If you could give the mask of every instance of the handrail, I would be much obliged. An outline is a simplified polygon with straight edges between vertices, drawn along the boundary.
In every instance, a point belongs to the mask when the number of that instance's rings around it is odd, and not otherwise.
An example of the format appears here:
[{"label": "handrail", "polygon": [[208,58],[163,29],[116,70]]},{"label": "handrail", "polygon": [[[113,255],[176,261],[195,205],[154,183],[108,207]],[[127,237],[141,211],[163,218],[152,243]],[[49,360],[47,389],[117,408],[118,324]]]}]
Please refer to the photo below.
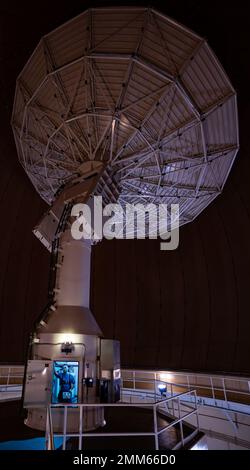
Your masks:
[{"label": "handrail", "polygon": [[[236,375],[234,376],[224,373],[219,373],[221,372],[215,373],[216,372],[210,373],[199,372],[185,371],[177,371],[169,370],[171,371],[155,370],[151,370],[135,369],[131,369],[123,368],[122,371],[126,373],[127,372],[131,372],[149,374],[158,374],[158,375],[162,373],[170,374],[174,376],[188,376],[200,378],[213,378],[217,380],[222,379],[234,381],[241,381],[243,382],[250,381],[250,376],[245,375],[247,376],[244,377]],[[157,379],[160,380],[162,379]]]},{"label": "handrail", "polygon": [[[174,376],[182,376],[198,378],[204,378],[209,379],[211,378],[216,380],[220,380],[226,379],[224,380],[231,381],[242,382],[244,383],[249,382],[249,393],[250,391],[250,376],[245,377],[234,375],[236,376],[227,375],[218,373],[217,376],[214,372],[213,374],[196,372],[186,371],[180,372],[182,371],[169,371],[168,373]],[[131,372],[149,374],[159,374],[163,372],[159,371],[152,371],[137,369],[129,369],[123,368],[120,370],[124,373]],[[8,367],[15,368],[19,367],[24,369],[24,363],[10,362],[0,362],[0,368]],[[125,380],[132,380],[132,378],[127,378],[126,376]],[[158,378],[157,381],[162,381],[162,379]],[[142,380],[139,376],[137,380]],[[186,383],[182,385],[187,385]]]},{"label": "handrail", "polygon": [[125,403],[121,402],[113,403],[78,403],[74,404],[70,403],[66,403],[62,404],[60,403],[50,404],[51,408],[55,408],[59,407],[60,408],[64,407],[77,408],[81,406],[86,408],[91,407],[139,407],[137,406],[146,407],[144,406],[152,407],[153,404],[157,406],[160,404],[173,400],[177,399],[185,395],[191,394],[197,392],[193,389],[167,398],[165,398],[159,401],[156,401],[152,404],[146,404],[148,403],[143,404]]},{"label": "handrail", "polygon": [[53,425],[52,420],[51,409],[48,405],[47,409],[46,420],[46,425],[45,442],[46,450],[55,450],[54,441]]},{"label": "handrail", "polygon": [[[165,431],[179,424],[181,432],[181,437],[177,444],[182,447],[191,439],[189,435],[184,438],[183,431],[183,423],[186,418],[194,414],[197,416],[197,426],[195,429],[197,435],[199,428],[198,409],[195,390],[189,390],[170,397],[159,400],[152,403],[146,403],[142,404],[138,403],[80,403],[72,405],[73,404],[50,404],[47,410],[47,414],[51,412],[51,431],[48,423],[46,430],[47,442],[49,442],[50,434],[53,430],[52,410],[58,408],[63,409],[63,428],[62,433],[54,433],[53,438],[56,436],[63,436],[63,443],[62,447],[64,451],[66,447],[67,438],[73,437],[78,438],[78,450],[81,450],[83,437],[100,437],[149,436],[154,436],[155,440],[155,449],[159,450],[159,436]],[[153,431],[145,432],[144,431],[138,432],[84,432],[82,429],[82,413],[84,408],[107,408],[151,408],[153,412],[153,418],[154,426]],[[163,410],[157,410],[159,406],[170,402],[177,402],[178,406],[179,414],[177,418],[175,416],[175,406],[172,407],[172,412],[169,417],[173,416],[174,420],[170,422],[167,426],[162,429],[158,430],[157,413],[159,411],[161,414]],[[72,408],[79,410],[79,432],[67,432],[68,414]],[[181,417],[180,414],[180,401],[184,396],[194,394],[194,409]],[[190,435],[193,439],[194,434],[194,430]],[[47,415],[47,424],[49,420]]]},{"label": "handrail", "polygon": [[[133,388],[138,388],[138,384],[149,383],[153,384],[151,390],[156,389],[158,383],[165,383],[175,391],[181,388],[188,389],[196,389],[200,399],[210,398],[214,400],[214,406],[217,406],[217,401],[222,399],[226,402],[244,404],[250,403],[250,380],[242,378],[211,375],[179,372],[171,372],[172,376],[171,381],[166,381],[159,378],[160,371],[147,371],[127,369],[122,369],[122,377],[123,383],[129,382],[133,382]],[[12,381],[15,381],[19,383],[19,381],[24,373],[24,366],[15,364],[0,364],[0,381],[4,381],[0,385],[10,387]],[[182,377],[187,379],[185,384],[182,379],[178,384],[177,380]],[[200,379],[204,379],[204,383],[200,383]],[[230,386],[234,381],[234,387]],[[242,389],[244,385],[245,390]],[[143,378],[142,374],[145,374]],[[17,371],[18,368],[20,372]]]},{"label": "handrail", "polygon": [[[244,397],[249,397],[249,403],[250,401],[250,380],[244,379],[240,379],[237,377],[213,376],[197,374],[190,374],[179,372],[176,373],[172,372],[173,377],[171,382],[174,387],[185,387],[190,389],[190,387],[194,388],[198,391],[205,390],[209,391],[212,397],[215,401],[220,398],[215,396],[215,392],[221,392],[223,395],[226,402],[229,402],[227,394],[231,394],[238,395]],[[135,388],[135,383],[146,382],[164,383],[164,380],[156,377],[160,375],[160,371],[147,371],[127,369],[122,369],[122,376],[123,382],[133,382],[133,388]],[[243,391],[237,388],[232,389],[228,387],[225,381],[229,381],[238,383],[236,382],[244,383],[245,387],[248,388],[248,391]],[[187,380],[187,383],[179,382],[181,383],[176,382],[175,376],[186,376]],[[206,384],[197,383],[198,378],[206,378],[210,385]],[[138,374],[143,374],[141,373],[150,374],[151,378],[147,379],[146,377],[138,377]],[[221,385],[220,387],[214,384],[212,379],[217,380],[221,380]],[[241,403],[241,399],[235,400],[231,400],[237,403]],[[204,395],[200,394],[198,395],[201,397]],[[127,376],[128,373],[132,374],[129,376]],[[155,375],[153,380],[152,375]],[[193,377],[193,381],[190,379]]]},{"label": "handrail", "polygon": [[[172,382],[166,382],[162,379],[158,379],[136,378],[136,382],[146,383],[150,383],[154,382],[159,383],[163,383],[171,385],[174,387],[188,387],[188,384]],[[243,391],[235,389],[232,389],[226,388],[226,392],[233,393],[235,393],[245,395],[249,395],[250,398],[250,392]],[[192,384],[192,387],[195,387],[199,389],[204,389],[211,390],[211,385],[210,387],[206,385],[200,384]],[[222,391],[223,393],[223,387],[217,387],[213,386],[213,390],[218,391]],[[134,379],[126,378],[122,378],[124,382],[132,381]],[[235,379],[230,379],[233,380]],[[191,385],[190,383],[189,386]]]}]

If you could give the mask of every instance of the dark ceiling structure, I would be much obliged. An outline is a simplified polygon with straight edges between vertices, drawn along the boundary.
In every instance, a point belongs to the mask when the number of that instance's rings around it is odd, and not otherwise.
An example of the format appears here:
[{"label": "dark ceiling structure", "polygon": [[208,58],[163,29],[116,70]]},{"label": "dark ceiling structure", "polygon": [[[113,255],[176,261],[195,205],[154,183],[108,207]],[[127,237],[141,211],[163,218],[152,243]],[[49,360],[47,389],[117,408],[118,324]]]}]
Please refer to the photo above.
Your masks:
[{"label": "dark ceiling structure", "polygon": [[[158,240],[136,240],[104,241],[93,249],[92,278],[92,310],[105,336],[121,340],[121,357],[123,366],[144,368],[187,369],[197,371],[222,371],[234,373],[249,373],[249,350],[250,222],[250,201],[249,186],[250,160],[248,140],[248,120],[250,108],[249,91],[249,17],[246,2],[240,1],[233,7],[224,0],[220,2],[176,1],[160,2],[152,1],[151,5],[184,24],[207,39],[229,76],[238,94],[240,136],[240,149],[224,191],[195,221],[181,228],[179,248],[172,252],[161,252]],[[46,304],[49,254],[32,233],[32,229],[46,209],[45,203],[40,199],[19,164],[10,124],[16,77],[42,36],[90,6],[111,5],[112,2],[57,1],[51,2],[45,0],[40,4],[10,0],[0,7],[1,34],[0,45],[1,72],[0,77],[1,108],[0,195],[1,212],[0,265],[0,362],[23,362],[28,335],[33,322]],[[146,5],[138,0],[137,5]],[[126,5],[135,3],[127,1]]]}]

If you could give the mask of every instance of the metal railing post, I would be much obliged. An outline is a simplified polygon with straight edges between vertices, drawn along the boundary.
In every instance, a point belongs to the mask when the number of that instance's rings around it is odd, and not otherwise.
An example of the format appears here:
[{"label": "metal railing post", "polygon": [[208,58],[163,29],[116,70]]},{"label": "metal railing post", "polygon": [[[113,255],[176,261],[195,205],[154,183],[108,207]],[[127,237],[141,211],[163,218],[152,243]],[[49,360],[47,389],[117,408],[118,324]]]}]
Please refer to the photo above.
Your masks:
[{"label": "metal railing post", "polygon": [[10,376],[11,367],[8,368],[7,382],[6,387],[6,392],[8,389],[9,384]]},{"label": "metal railing post", "polygon": [[177,400],[178,410],[178,414],[179,420],[181,418],[180,405],[180,401],[179,396]]},{"label": "metal railing post", "polygon": [[121,375],[121,401],[123,401],[123,378]]},{"label": "metal railing post", "polygon": [[212,377],[210,377],[210,381],[212,393],[213,400],[215,401],[215,395],[213,383]]},{"label": "metal railing post", "polygon": [[79,413],[80,411],[79,420],[79,441],[78,450],[82,450],[82,433],[83,417],[83,407],[81,404],[80,406]]},{"label": "metal railing post", "polygon": [[54,450],[55,449],[54,444],[54,438],[53,427],[52,416],[51,407],[50,405],[48,409],[49,419],[49,426],[50,434],[50,438],[49,442],[50,450]]},{"label": "metal railing post", "polygon": [[228,408],[229,408],[229,402],[228,404],[226,389],[225,384],[225,380],[226,379],[222,378],[223,389],[225,401]]},{"label": "metal railing post", "polygon": [[181,438],[182,446],[184,446],[184,442],[183,429],[183,424],[181,418],[180,402],[180,398],[178,397],[177,403],[178,405],[178,412],[180,423],[180,430]]},{"label": "metal railing post", "polygon": [[51,411],[51,407],[49,406],[47,406],[46,411],[46,425],[45,442],[45,446],[46,450],[54,450],[54,441],[53,428]]},{"label": "metal railing post", "polygon": [[64,405],[64,409],[63,426],[63,450],[67,449],[66,448],[66,441],[67,425],[67,407],[68,406]]},{"label": "metal railing post", "polygon": [[170,407],[173,415],[173,417],[175,412],[174,407],[174,400],[172,396],[170,402],[171,403]]},{"label": "metal railing post", "polygon": [[197,427],[199,431],[200,428],[199,422],[198,409],[197,398],[197,394],[196,390],[194,390],[195,400],[195,407],[196,413],[197,423]]},{"label": "metal railing post", "polygon": [[155,450],[159,450],[158,431],[157,418],[157,408],[156,410],[157,405],[155,403],[153,406],[154,428],[155,444]]},{"label": "metal railing post", "polygon": [[49,440],[49,419],[48,406],[46,409],[46,423],[45,440],[45,449],[48,450],[49,450],[49,444],[48,446]]},{"label": "metal railing post", "polygon": [[181,437],[182,447],[184,447],[184,442],[183,427],[183,422],[181,419],[180,424],[180,429]]}]

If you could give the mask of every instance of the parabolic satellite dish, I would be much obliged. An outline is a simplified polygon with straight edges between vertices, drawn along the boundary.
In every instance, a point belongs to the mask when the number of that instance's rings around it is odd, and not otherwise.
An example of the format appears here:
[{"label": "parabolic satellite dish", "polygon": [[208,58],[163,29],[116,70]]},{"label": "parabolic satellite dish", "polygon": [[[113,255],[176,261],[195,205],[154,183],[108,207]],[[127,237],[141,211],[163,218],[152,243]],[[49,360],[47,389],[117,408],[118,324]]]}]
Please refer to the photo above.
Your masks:
[{"label": "parabolic satellite dish", "polygon": [[237,105],[235,92],[225,72],[206,41],[182,25],[153,9],[127,7],[90,9],[43,37],[17,79],[12,125],[20,162],[37,191],[46,202],[51,204],[61,188],[83,176],[90,168],[101,169],[100,177],[92,194],[102,195],[105,202],[136,203],[156,203],[179,204],[181,225],[191,221],[220,194],[226,181],[238,149]]}]

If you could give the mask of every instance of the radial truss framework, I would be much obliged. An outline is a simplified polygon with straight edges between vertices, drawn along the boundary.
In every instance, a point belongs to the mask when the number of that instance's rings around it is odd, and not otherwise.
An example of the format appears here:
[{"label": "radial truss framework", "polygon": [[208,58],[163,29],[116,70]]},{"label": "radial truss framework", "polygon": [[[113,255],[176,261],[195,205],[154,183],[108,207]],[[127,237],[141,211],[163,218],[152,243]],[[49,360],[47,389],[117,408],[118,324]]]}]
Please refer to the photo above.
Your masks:
[{"label": "radial truss framework", "polygon": [[180,207],[180,223],[184,224],[192,220],[222,191],[238,149],[238,129],[236,96],[233,87],[207,42],[191,31],[152,8],[108,8],[90,9],[42,38],[30,59],[17,79],[12,125],[20,161],[36,189],[43,199],[50,204],[61,187],[76,178],[83,162],[97,160],[105,163],[105,168],[94,193],[104,197],[105,202],[138,203],[178,203]]}]

